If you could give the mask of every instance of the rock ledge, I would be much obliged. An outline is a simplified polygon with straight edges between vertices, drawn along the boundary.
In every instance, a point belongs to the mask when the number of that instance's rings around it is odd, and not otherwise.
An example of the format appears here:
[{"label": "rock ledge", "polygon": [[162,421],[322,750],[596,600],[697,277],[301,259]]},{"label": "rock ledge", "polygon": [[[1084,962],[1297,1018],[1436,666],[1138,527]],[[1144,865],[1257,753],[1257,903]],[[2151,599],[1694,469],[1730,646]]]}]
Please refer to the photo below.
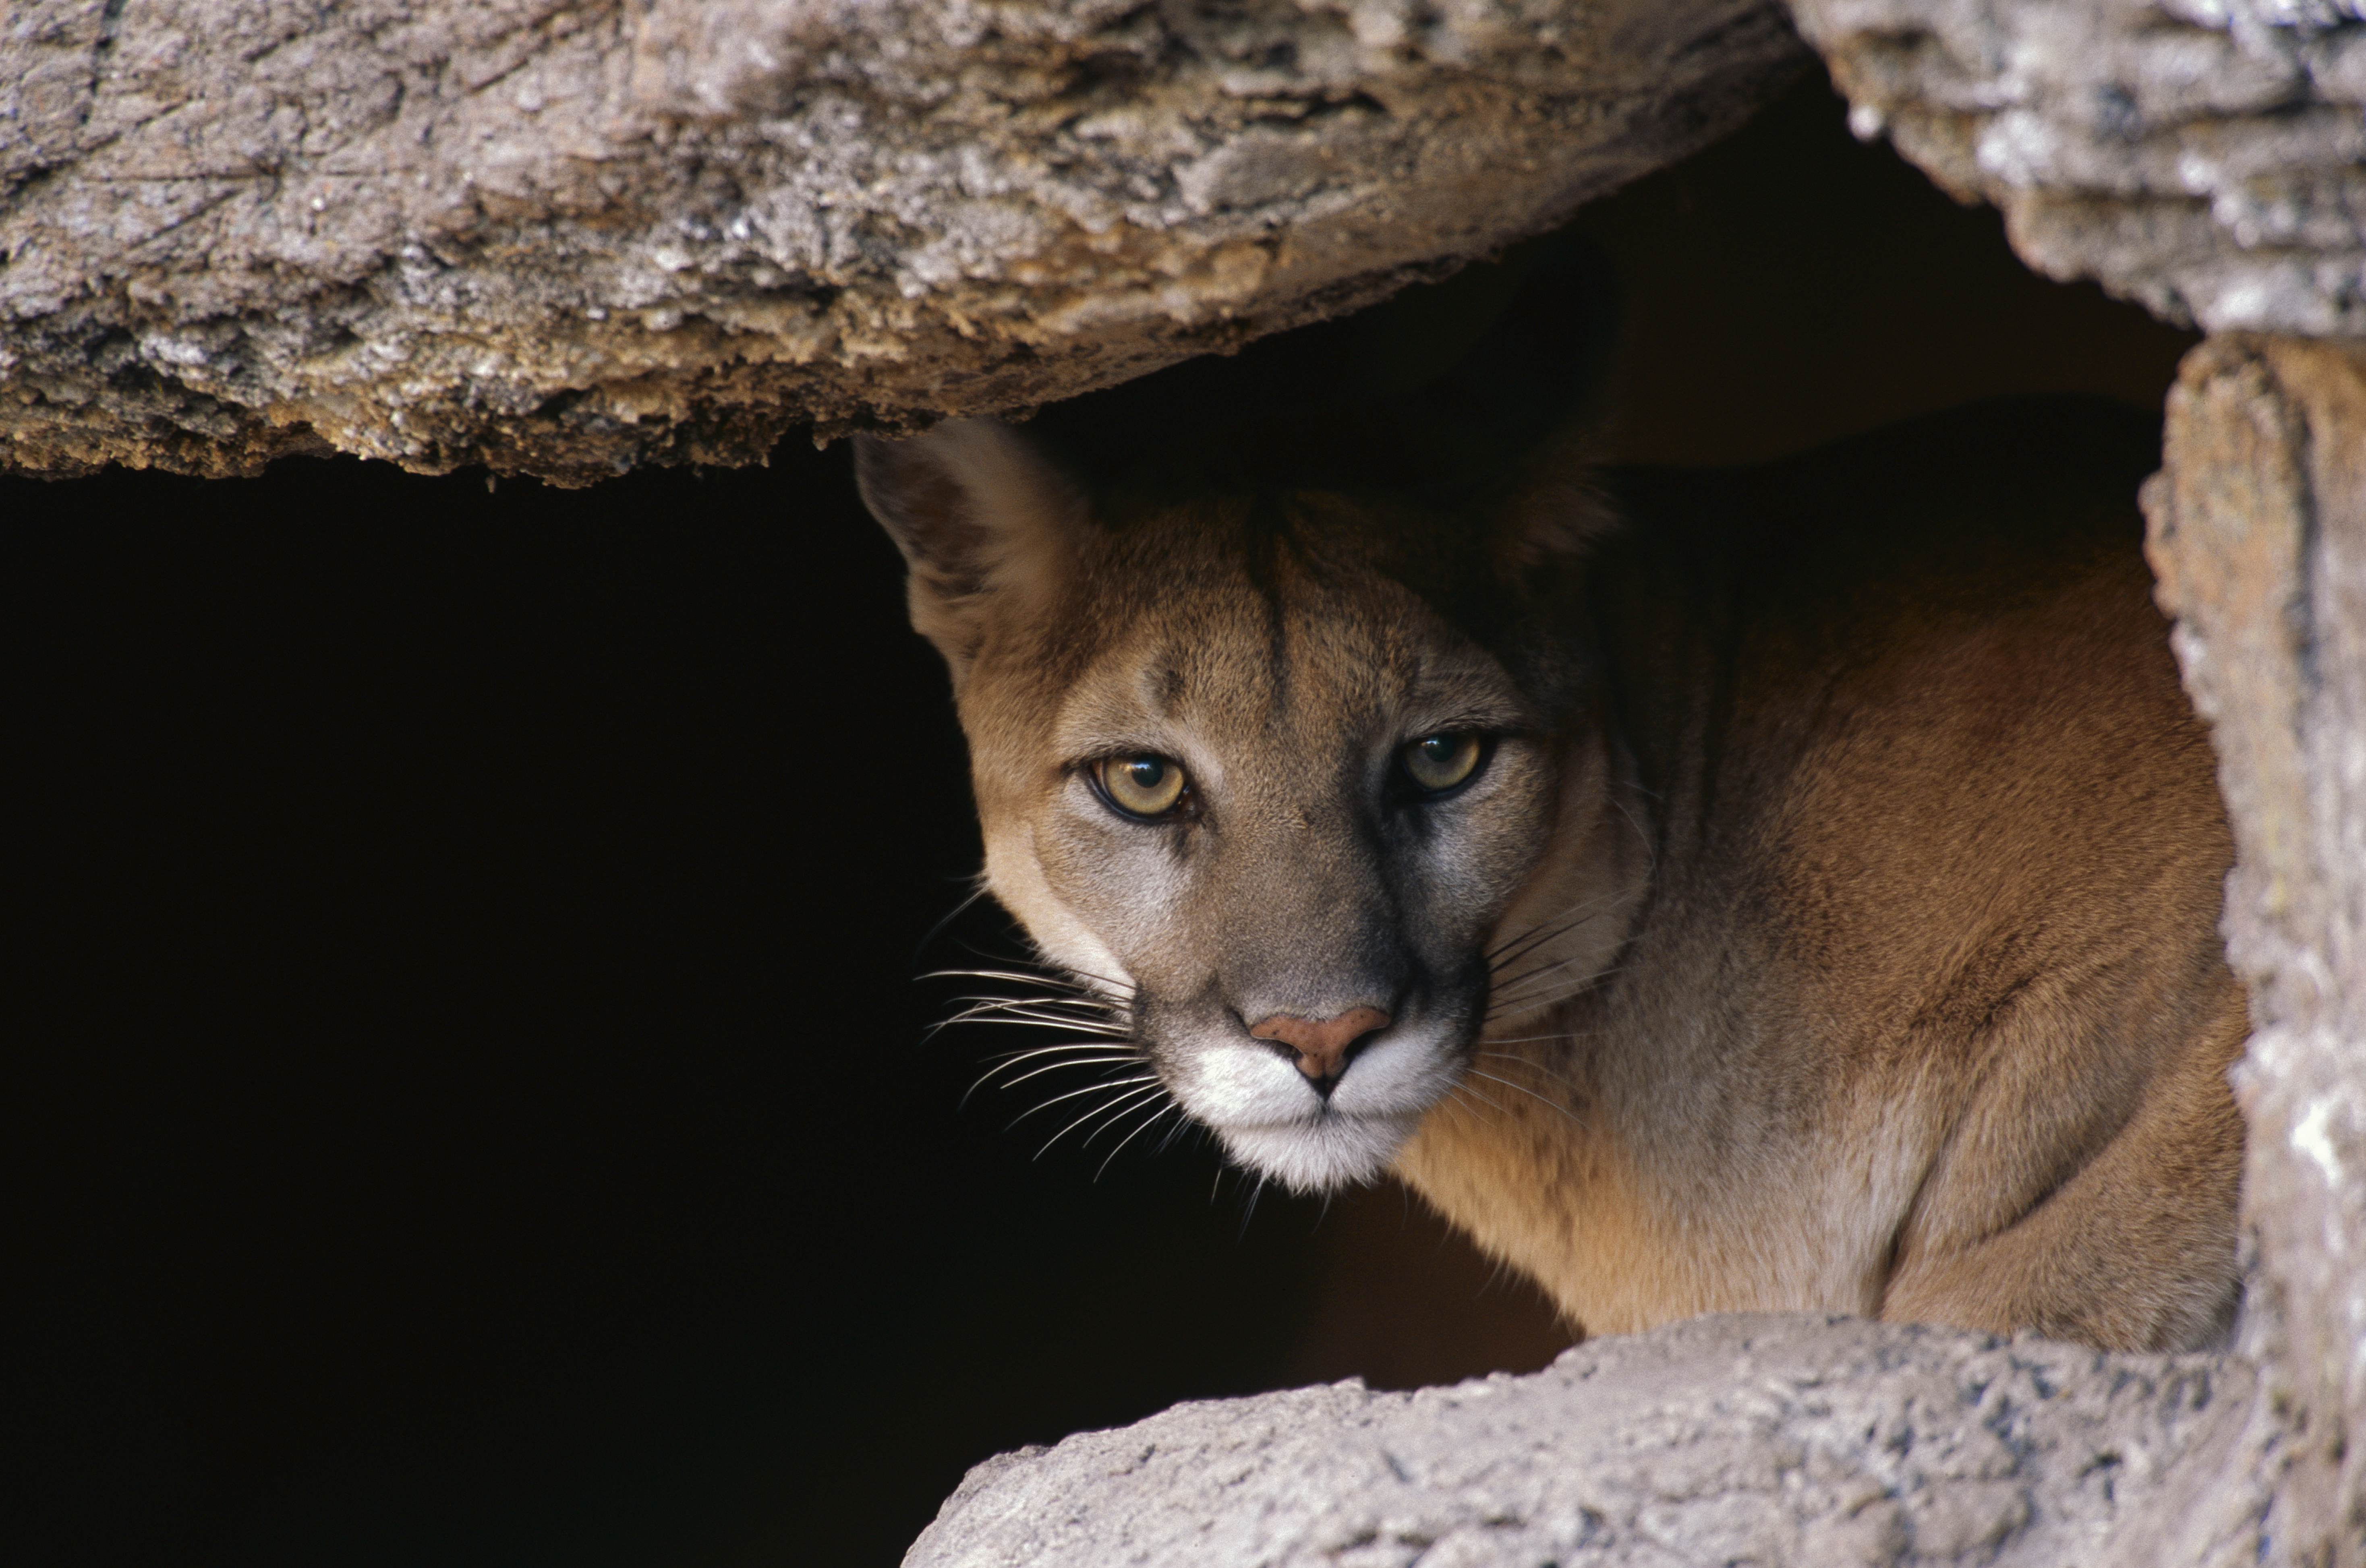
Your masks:
[{"label": "rock ledge", "polygon": [[350,451],[434,472],[470,462],[580,483],[648,461],[753,462],[795,424],[907,426],[942,414],[1014,410],[1359,305],[1551,224],[1585,200],[1716,139],[1799,72],[1808,57],[1773,0],[28,0],[0,20],[0,465],[65,475],[111,461],[227,475],[296,451]]},{"label": "rock ledge", "polygon": [[1841,1318],[1737,1315],[1581,1345],[1541,1373],[1395,1394],[1350,1383],[1177,1407],[1132,1426],[995,1459],[975,1470],[906,1558],[907,1568],[1101,1568],[1113,1564],[1352,1568],[1741,1562],[1818,1564],[2096,1563],[2126,1519],[2159,1506],[2167,1476],[2228,1417],[2248,1407],[2255,1378],[2246,1362],[2210,1357],[2122,1357],[2024,1338],[2011,1340]]}]

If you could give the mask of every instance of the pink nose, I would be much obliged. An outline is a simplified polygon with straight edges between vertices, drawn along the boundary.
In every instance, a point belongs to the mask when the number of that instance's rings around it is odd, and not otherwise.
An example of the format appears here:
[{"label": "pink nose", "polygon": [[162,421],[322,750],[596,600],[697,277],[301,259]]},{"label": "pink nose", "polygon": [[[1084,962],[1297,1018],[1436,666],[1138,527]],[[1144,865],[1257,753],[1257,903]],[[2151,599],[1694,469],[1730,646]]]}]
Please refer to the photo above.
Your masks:
[{"label": "pink nose", "polygon": [[1354,1044],[1391,1025],[1391,1015],[1370,1006],[1357,1007],[1330,1019],[1315,1020],[1283,1014],[1272,1015],[1253,1025],[1249,1032],[1254,1037],[1279,1042],[1298,1052],[1298,1067],[1309,1078],[1319,1083],[1341,1075],[1348,1054]]}]

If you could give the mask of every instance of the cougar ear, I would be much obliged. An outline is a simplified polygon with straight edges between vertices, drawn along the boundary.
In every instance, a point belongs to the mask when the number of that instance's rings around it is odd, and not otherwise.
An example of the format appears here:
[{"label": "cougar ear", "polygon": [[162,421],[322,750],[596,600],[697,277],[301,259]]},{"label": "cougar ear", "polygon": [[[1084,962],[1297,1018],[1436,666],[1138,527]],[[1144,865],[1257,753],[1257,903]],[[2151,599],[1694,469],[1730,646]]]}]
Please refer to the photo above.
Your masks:
[{"label": "cougar ear", "polygon": [[897,442],[862,434],[854,437],[856,470],[862,498],[907,559],[911,622],[944,655],[958,685],[968,670],[993,615],[1039,609],[1047,604],[1072,561],[1087,517],[1085,498],[1030,442],[997,420],[945,420],[921,436]]},{"label": "cougar ear", "polygon": [[1549,599],[1582,580],[1595,548],[1624,526],[1608,497],[1586,483],[1560,483],[1530,486],[1505,503],[1497,517],[1491,544],[1495,551],[1495,569],[1530,599]]},{"label": "cougar ear", "polygon": [[1580,467],[1538,474],[1508,496],[1494,512],[1490,541],[1498,573],[1532,599],[1549,598],[1580,580],[1585,564],[1600,543],[1619,530],[1624,523],[1613,503]]}]

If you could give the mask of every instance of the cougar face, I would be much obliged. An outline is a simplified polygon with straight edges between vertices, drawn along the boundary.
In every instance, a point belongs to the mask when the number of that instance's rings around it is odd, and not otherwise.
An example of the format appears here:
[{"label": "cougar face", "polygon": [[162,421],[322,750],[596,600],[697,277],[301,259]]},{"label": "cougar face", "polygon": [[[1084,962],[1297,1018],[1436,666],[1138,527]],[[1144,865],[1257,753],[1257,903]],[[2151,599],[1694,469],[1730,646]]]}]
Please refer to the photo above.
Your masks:
[{"label": "cougar face", "polygon": [[1241,1162],[1300,1190],[1372,1179],[1468,1070],[1491,1000],[1490,946],[1529,887],[1570,783],[1570,746],[1536,688],[1566,684],[1548,656],[1515,652],[1519,627],[1452,615],[1459,588],[1493,570],[1480,542],[1460,546],[1420,519],[1380,518],[1327,497],[1221,500],[1149,515],[1100,519],[1012,433],[990,423],[952,423],[912,442],[862,442],[857,461],[866,499],[908,557],[915,623],[945,652],[970,745],[991,890],[1023,923],[1045,957],[1121,1006],[1135,1044],[1167,1091]]}]

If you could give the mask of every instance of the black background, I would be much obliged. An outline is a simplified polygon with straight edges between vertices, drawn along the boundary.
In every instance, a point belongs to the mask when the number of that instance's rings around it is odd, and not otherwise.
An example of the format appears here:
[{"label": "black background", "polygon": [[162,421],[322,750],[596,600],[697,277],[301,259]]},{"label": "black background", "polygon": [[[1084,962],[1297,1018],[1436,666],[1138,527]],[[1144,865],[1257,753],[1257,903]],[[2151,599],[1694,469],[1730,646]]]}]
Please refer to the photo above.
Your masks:
[{"label": "black background", "polygon": [[[27,1441],[9,1478],[11,1559],[64,1563],[891,1563],[966,1467],[994,1451],[1199,1397],[1358,1373],[1399,1385],[1543,1362],[1561,1340],[1527,1287],[1498,1279],[1393,1189],[1323,1206],[1247,1193],[1195,1138],[1162,1151],[1037,1148],[1057,1126],[1022,1095],[959,1100],[999,1039],[975,1030],[925,1037],[952,993],[916,973],[1017,948],[991,909],[973,908],[920,950],[977,862],[962,748],[934,655],[905,628],[897,561],[853,498],[843,455],[792,438],[763,470],[642,473],[587,490],[299,460],[250,482],[116,474],[64,484],[0,479],[0,599],[7,640],[10,1297],[30,1311],[9,1342],[5,1407]],[[2186,339],[2089,288],[2044,284],[2011,261],[1994,214],[1955,207],[1884,150],[1858,147],[1818,83],[1723,146],[1593,207],[1567,230],[1379,309],[1047,411],[1036,428],[1090,476],[1125,457],[1482,479],[1570,410],[1592,419],[1609,454],[1651,461],[1751,460],[1990,392],[2088,389],[2156,406]]]}]

